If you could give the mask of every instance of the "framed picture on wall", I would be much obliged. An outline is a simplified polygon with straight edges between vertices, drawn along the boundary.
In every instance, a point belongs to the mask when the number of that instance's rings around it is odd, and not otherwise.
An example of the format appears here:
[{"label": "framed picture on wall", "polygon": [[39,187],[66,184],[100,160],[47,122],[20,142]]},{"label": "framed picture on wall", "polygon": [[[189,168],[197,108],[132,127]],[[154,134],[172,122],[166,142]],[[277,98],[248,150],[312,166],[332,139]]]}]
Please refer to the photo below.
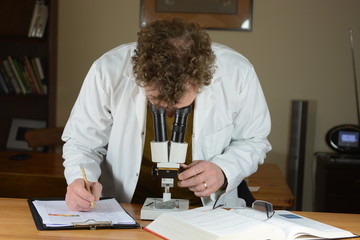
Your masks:
[{"label": "framed picture on wall", "polygon": [[252,30],[252,14],[253,0],[141,0],[140,26],[142,27],[154,20],[168,18],[180,18],[199,23],[204,29],[223,29],[227,30],[250,31]]},{"label": "framed picture on wall", "polygon": [[28,145],[24,137],[26,131],[31,129],[40,128],[45,128],[47,124],[46,125],[46,121],[35,120],[27,119],[20,119],[14,118],[12,122],[7,142],[6,147],[7,149],[12,150],[33,150]]}]

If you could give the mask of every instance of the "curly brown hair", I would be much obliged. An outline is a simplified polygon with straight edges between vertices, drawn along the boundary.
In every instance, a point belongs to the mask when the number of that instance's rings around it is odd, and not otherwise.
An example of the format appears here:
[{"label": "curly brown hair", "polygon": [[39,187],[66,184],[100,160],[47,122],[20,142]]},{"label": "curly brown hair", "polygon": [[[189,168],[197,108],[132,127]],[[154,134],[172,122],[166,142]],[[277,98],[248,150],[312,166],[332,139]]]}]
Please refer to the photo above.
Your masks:
[{"label": "curly brown hair", "polygon": [[143,87],[150,86],[156,87],[159,92],[157,100],[166,102],[170,106],[178,103],[179,99],[183,96],[189,83],[198,92],[205,86],[210,84],[214,69],[215,56],[212,50],[210,36],[198,24],[179,19],[164,19],[162,20],[157,20],[149,24],[138,32],[137,48],[133,57],[132,56],[133,69],[136,79],[137,84]]}]

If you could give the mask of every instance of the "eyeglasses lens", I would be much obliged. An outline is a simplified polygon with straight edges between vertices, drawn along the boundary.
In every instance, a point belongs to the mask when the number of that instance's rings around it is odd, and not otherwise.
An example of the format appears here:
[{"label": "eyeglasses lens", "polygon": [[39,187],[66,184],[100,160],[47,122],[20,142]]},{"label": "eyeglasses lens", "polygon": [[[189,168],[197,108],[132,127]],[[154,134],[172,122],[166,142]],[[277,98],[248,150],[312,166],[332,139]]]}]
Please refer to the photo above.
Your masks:
[{"label": "eyeglasses lens", "polygon": [[274,212],[272,204],[268,202],[262,201],[255,201],[252,206],[252,208],[262,212],[266,213],[268,218],[271,218],[274,214],[276,212]]}]

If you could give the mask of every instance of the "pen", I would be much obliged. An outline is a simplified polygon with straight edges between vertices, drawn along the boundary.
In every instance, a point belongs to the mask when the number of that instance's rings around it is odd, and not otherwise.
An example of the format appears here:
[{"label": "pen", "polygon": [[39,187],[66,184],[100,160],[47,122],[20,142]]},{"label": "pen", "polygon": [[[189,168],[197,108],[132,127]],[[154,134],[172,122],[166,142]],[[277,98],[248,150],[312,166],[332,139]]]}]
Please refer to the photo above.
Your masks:
[{"label": "pen", "polygon": [[[89,191],[91,194],[90,186],[86,176],[85,170],[82,163],[80,163],[80,167],[82,174],[85,184],[85,186],[88,192]],[[92,200],[91,203],[91,208],[95,208],[95,204]]]}]

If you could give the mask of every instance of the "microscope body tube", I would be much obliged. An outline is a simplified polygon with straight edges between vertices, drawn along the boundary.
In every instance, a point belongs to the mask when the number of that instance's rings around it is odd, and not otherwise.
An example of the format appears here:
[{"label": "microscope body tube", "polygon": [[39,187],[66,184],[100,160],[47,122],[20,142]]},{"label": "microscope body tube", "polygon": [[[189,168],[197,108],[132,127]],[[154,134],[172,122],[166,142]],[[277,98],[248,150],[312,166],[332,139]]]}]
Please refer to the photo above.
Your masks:
[{"label": "microscope body tube", "polygon": [[149,144],[151,144],[151,157],[153,162],[160,163],[168,163],[168,155],[169,157],[168,151],[169,147],[168,146],[168,142],[157,142],[153,141]]},{"label": "microscope body tube", "polygon": [[153,124],[155,140],[150,143],[151,145],[151,153],[152,161],[157,163],[162,162],[168,162],[168,143],[167,134],[166,113],[166,109],[164,108],[159,108],[153,105],[150,105],[150,109],[153,115]]},{"label": "microscope body tube", "polygon": [[191,110],[191,106],[188,106],[183,108],[175,110],[174,119],[172,130],[171,142],[170,149],[171,149],[169,158],[169,162],[174,163],[185,163],[188,144],[184,141],[186,130],[186,128],[187,118]]},{"label": "microscope body tube", "polygon": [[161,176],[161,186],[165,188],[163,195],[163,202],[171,201],[170,187],[174,187],[174,178],[178,172],[181,163],[185,163],[188,144],[184,140],[186,129],[186,125],[187,117],[191,110],[191,106],[175,110],[174,120],[170,145],[168,143],[167,137],[166,114],[166,109],[152,105],[150,107],[153,115],[155,139],[151,143],[151,153],[152,161],[157,163],[156,175]]},{"label": "microscope body tube", "polygon": [[152,156],[153,161],[158,163],[158,167],[163,168],[179,168],[181,163],[185,163],[188,144],[184,140],[185,135],[186,131],[186,126],[187,118],[191,110],[191,105],[180,109],[175,110],[174,118],[174,122],[172,128],[172,133],[170,145],[170,156],[167,150],[167,144],[161,140],[166,139],[166,110],[161,108],[157,108],[152,105],[151,109],[153,113],[154,119],[154,128],[157,135],[155,135],[155,141],[151,142]]},{"label": "microscope body tube", "polygon": [[185,163],[187,150],[188,145],[187,143],[183,143],[171,142],[171,149],[169,158],[169,162],[172,163]]}]

